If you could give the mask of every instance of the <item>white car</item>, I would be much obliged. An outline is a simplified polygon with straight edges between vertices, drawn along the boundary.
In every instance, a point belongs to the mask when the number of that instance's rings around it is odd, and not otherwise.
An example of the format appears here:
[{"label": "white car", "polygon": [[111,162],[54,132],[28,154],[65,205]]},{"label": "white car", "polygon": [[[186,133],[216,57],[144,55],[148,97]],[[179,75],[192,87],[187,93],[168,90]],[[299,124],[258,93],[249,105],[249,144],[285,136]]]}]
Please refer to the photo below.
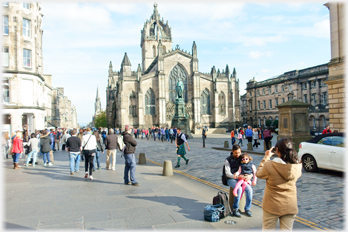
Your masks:
[{"label": "white car", "polygon": [[308,172],[315,172],[319,168],[327,169],[331,170],[340,171],[345,171],[345,137],[343,133],[330,133],[328,134],[320,135],[306,142],[300,142],[298,156],[302,163],[304,169]]}]

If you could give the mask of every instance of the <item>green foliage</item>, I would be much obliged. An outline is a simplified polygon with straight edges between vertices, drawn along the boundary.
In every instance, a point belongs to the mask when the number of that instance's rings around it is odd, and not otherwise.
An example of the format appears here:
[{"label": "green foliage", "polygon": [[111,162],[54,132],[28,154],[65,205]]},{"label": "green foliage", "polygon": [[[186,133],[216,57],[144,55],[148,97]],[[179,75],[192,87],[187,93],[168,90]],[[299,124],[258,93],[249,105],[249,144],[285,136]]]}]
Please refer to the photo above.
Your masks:
[{"label": "green foliage", "polygon": [[103,127],[107,127],[107,120],[106,113],[107,112],[103,111],[101,112],[97,115],[95,117],[95,121],[94,119],[95,125],[96,128]]},{"label": "green foliage", "polygon": [[269,127],[271,127],[269,126],[273,123],[272,122],[271,120],[266,120],[266,126]]},{"label": "green foliage", "polygon": [[279,121],[278,120],[274,120],[273,122],[273,126],[276,128],[278,128],[278,125]]}]

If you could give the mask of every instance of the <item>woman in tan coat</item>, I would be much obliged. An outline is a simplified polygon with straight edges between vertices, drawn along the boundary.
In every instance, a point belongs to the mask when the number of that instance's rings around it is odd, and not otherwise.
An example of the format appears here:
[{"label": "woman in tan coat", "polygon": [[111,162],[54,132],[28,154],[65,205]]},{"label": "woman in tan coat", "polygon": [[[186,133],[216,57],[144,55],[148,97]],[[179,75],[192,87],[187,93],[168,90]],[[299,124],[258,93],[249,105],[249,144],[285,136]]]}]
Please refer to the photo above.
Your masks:
[{"label": "woman in tan coat", "polygon": [[[275,230],[279,218],[280,223],[280,230],[292,230],[295,217],[298,212],[297,199],[297,194],[296,181],[301,175],[302,166],[298,160],[297,153],[293,146],[292,140],[285,138],[279,140],[273,150],[273,147],[265,152],[265,156],[261,162],[256,172],[256,176],[261,179],[266,179],[266,185],[262,202],[263,214],[263,230]],[[279,157],[272,160],[269,159],[275,154]]]}]

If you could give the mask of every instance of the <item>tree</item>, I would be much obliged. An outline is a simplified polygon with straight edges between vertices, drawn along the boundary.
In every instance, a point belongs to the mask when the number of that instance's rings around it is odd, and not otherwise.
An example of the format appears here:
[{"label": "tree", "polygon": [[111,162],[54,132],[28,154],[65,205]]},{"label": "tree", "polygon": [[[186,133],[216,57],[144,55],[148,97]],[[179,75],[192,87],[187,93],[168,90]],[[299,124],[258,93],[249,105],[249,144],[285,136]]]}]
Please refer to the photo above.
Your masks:
[{"label": "tree", "polygon": [[274,120],[273,122],[273,126],[276,128],[278,128],[278,120]]},{"label": "tree", "polygon": [[266,126],[269,127],[271,127],[269,126],[273,123],[272,122],[271,120],[266,120]]},{"label": "tree", "polygon": [[96,128],[101,127],[107,127],[107,121],[106,112],[104,111],[102,111],[97,115],[95,117],[94,123]]}]

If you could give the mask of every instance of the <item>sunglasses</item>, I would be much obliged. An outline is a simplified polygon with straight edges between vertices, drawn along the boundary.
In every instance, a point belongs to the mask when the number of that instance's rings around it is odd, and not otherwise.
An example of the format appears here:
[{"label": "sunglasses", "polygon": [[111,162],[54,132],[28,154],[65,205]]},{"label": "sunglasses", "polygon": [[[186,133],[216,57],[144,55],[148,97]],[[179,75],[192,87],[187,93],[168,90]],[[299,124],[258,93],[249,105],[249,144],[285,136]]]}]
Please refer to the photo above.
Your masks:
[{"label": "sunglasses", "polygon": [[245,160],[249,160],[249,158],[243,158],[242,160],[244,161]]}]

